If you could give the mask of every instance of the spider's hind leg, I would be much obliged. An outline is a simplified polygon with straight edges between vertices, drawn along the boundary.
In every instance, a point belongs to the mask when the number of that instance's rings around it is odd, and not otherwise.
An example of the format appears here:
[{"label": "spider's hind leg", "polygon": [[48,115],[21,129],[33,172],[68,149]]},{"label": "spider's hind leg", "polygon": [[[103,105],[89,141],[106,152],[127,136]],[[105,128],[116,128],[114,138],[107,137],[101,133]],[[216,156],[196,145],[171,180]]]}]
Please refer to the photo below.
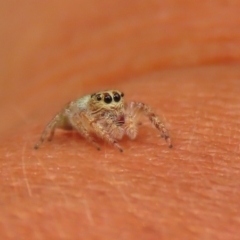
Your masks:
[{"label": "spider's hind leg", "polygon": [[[49,140],[47,141],[51,141],[54,135],[55,129],[60,125],[62,118],[61,113],[60,113],[56,115],[47,125],[44,129],[39,139],[36,144],[35,143],[34,149],[38,149],[43,142],[44,142],[46,138]],[[48,136],[48,138],[46,137]]]}]

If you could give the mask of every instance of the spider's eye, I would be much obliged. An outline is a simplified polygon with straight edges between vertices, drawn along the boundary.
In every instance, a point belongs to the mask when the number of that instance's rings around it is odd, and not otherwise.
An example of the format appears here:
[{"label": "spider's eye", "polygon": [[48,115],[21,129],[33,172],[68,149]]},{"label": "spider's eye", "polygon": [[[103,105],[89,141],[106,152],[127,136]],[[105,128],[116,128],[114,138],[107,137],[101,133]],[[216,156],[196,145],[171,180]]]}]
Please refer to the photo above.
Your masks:
[{"label": "spider's eye", "polygon": [[119,94],[117,93],[115,93],[113,97],[113,98],[115,102],[119,102],[121,98]]},{"label": "spider's eye", "polygon": [[105,94],[104,101],[104,102],[108,104],[112,102],[112,98],[108,93],[106,96]]},{"label": "spider's eye", "polygon": [[102,99],[100,95],[97,95],[97,100],[100,101],[102,100],[100,99]]},{"label": "spider's eye", "polygon": [[124,93],[121,93],[121,97],[124,97]]}]

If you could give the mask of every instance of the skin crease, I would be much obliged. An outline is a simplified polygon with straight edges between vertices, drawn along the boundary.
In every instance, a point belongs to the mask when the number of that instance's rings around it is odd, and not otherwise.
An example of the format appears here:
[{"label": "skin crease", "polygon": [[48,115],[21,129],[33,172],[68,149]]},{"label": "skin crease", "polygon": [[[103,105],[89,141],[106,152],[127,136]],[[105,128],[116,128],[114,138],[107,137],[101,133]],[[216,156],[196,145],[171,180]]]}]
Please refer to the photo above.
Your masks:
[{"label": "skin crease", "polygon": [[[35,2],[3,1],[0,8],[1,24],[1,80],[0,159],[1,182],[0,187],[0,239],[239,239],[240,233],[240,146],[240,95],[240,75],[239,62],[240,58],[239,1],[204,1],[197,5],[190,1],[146,1],[91,1],[63,1]],[[123,154],[99,140],[102,151],[98,151],[76,133],[57,131],[52,142],[46,142],[37,150],[32,149],[47,122],[69,101],[87,94],[106,89],[118,89],[124,92],[126,101],[136,100],[149,104],[164,120],[170,131],[174,147],[170,150],[147,119],[143,118],[137,138],[133,141],[125,138],[120,142],[124,150]]]}]

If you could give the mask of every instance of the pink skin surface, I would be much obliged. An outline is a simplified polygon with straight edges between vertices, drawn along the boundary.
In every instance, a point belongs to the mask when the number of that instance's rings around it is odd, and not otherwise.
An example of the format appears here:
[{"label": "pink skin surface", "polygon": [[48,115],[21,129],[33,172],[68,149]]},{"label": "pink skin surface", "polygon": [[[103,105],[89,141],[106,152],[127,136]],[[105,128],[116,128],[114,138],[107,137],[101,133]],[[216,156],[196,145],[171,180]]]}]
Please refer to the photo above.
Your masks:
[{"label": "pink skin surface", "polygon": [[[62,1],[39,1],[3,1],[0,12],[2,35],[0,94],[1,113],[0,126],[0,204],[0,239],[193,239],[239,239],[240,185],[239,171],[240,167],[240,122],[240,94],[240,77],[239,62],[240,58],[239,1],[219,2],[202,1],[197,4],[192,1],[121,1]],[[119,142],[125,151],[121,153],[100,140],[101,152],[75,133],[58,130],[52,142],[46,142],[36,151],[33,147],[46,123],[69,101],[82,95],[108,89],[118,89],[124,92],[126,101],[139,101],[150,105],[158,115],[162,116],[170,132],[174,147],[169,149],[148,120],[143,118],[137,138],[133,141],[125,137]]]}]

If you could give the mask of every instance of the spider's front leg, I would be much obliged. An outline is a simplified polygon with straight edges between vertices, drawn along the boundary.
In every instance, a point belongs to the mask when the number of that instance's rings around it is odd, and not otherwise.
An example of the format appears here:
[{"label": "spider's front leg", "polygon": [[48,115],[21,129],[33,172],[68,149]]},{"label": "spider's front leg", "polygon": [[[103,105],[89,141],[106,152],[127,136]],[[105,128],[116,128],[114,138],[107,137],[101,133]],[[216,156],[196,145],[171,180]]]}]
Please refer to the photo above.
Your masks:
[{"label": "spider's front leg", "polygon": [[116,131],[117,126],[111,121],[110,120],[108,121],[105,120],[107,124],[107,126],[104,126],[104,125],[101,120],[102,119],[94,118],[93,116],[86,113],[82,113],[81,115],[83,119],[83,122],[89,126],[96,135],[100,137],[104,140],[111,144],[115,147],[121,152],[123,152],[123,150],[121,146],[118,143],[116,139],[119,137],[120,137],[119,134],[118,130],[116,133],[115,129]]},{"label": "spider's front leg", "polygon": [[86,113],[84,112],[80,113],[78,113],[71,116],[71,123],[75,130],[81,135],[89,142],[93,144],[97,149],[98,150],[100,150],[100,148],[98,144],[95,140],[91,135],[90,132],[90,128],[88,122],[86,122]]},{"label": "spider's front leg", "polygon": [[172,148],[171,138],[170,137],[167,129],[164,124],[159,118],[152,110],[149,106],[143,103],[139,102],[131,102],[125,107],[127,116],[126,127],[126,134],[132,139],[136,138],[137,130],[138,118],[139,118],[141,114],[143,114],[149,118],[149,119],[156,128],[160,131],[161,135],[161,137],[165,139],[168,144],[169,147]]}]

